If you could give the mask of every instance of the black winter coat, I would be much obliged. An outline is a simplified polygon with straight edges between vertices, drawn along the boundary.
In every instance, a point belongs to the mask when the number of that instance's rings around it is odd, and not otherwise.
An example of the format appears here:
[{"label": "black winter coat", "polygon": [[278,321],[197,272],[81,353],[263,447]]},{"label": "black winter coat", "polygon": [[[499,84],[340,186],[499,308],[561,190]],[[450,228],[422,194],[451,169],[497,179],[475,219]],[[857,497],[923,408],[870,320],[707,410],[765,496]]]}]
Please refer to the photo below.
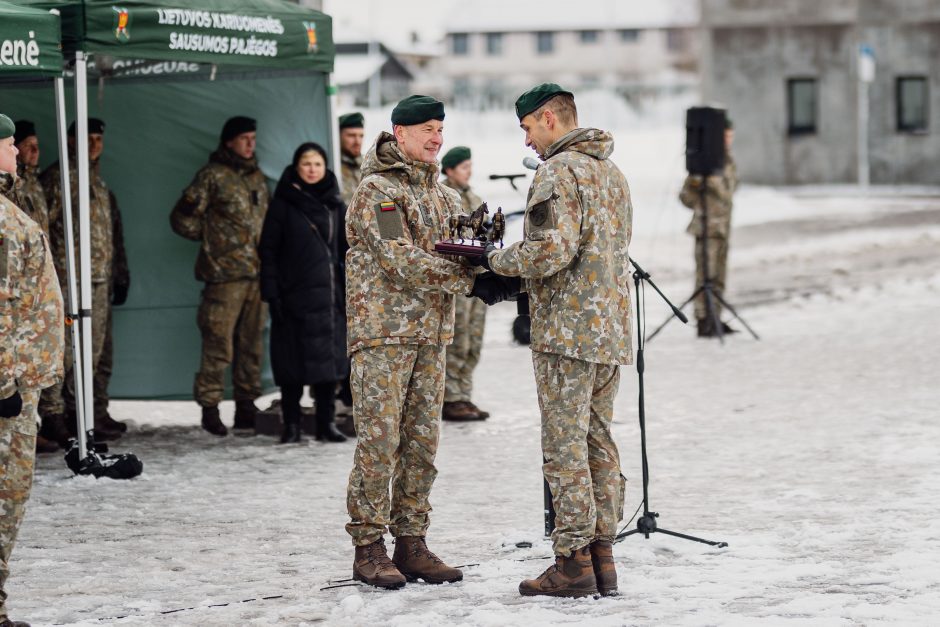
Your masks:
[{"label": "black winter coat", "polygon": [[261,295],[263,300],[271,304],[272,325],[270,341],[271,361],[275,382],[279,385],[306,385],[341,380],[349,374],[349,363],[346,353],[345,287],[343,264],[348,246],[345,239],[345,206],[341,199],[335,175],[328,170],[323,180],[314,186],[302,184],[292,165],[288,166],[282,175],[265,218],[259,246]]}]

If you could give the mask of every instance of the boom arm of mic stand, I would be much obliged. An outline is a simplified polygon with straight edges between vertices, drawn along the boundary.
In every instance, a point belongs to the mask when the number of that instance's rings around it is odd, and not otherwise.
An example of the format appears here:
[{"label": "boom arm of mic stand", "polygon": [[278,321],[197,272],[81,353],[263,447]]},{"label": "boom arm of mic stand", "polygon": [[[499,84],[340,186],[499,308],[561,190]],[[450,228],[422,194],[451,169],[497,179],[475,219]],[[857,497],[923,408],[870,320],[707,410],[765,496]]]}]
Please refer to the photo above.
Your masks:
[{"label": "boom arm of mic stand", "polygon": [[688,323],[688,319],[686,315],[673,304],[662,292],[651,279],[650,274],[645,271],[631,256],[629,259],[640,279],[648,282],[671,309],[674,315],[683,323]]}]

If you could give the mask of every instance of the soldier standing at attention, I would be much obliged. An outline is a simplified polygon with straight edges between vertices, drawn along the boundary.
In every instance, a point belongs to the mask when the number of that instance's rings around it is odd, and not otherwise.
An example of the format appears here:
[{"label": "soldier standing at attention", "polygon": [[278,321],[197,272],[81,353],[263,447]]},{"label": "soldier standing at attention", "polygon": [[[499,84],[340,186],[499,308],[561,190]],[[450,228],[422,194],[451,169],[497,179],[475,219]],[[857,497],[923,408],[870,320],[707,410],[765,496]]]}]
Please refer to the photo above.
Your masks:
[{"label": "soldier standing at attention", "polygon": [[[725,290],[733,197],[739,182],[734,161],[731,155],[734,133],[731,120],[727,118],[724,136],[726,156],[724,169],[704,178],[700,175],[690,175],[686,178],[679,197],[682,204],[694,211],[687,232],[695,237],[696,281],[695,288],[699,288],[705,281],[704,260],[707,252],[707,264],[714,293],[721,297]],[[698,337],[718,337],[708,313],[704,292],[697,296],[694,305]],[[718,299],[711,299],[715,309],[716,319],[720,322],[723,334],[733,333],[737,331],[720,320],[722,305]],[[707,239],[703,231],[703,211],[701,190],[704,184],[707,206]]]},{"label": "soldier standing at attention", "polygon": [[356,189],[362,178],[362,148],[364,136],[364,117],[359,111],[340,116],[339,120],[341,160],[342,194],[343,202],[348,206]]},{"label": "soldier standing at attention", "polygon": [[[114,249],[113,228],[110,190],[100,174],[100,159],[104,149],[105,122],[96,118],[88,118],[88,148],[89,154],[91,263],[90,272],[92,299],[91,325],[92,333],[92,367],[97,370],[103,351],[111,309],[112,272]],[[44,189],[49,213],[49,238],[60,284],[66,284],[66,251],[60,167],[58,160],[41,174],[40,180]],[[64,413],[73,418],[76,412],[75,383],[72,368],[73,350],[65,353],[65,378],[59,398],[50,398],[48,406],[43,399],[44,421],[52,421],[53,429],[48,437],[57,434],[56,426]],[[73,121],[68,130],[68,148],[71,156],[69,172],[73,218],[73,238],[76,254],[75,278],[80,278],[78,213],[78,178],[76,154],[76,125]],[[116,423],[96,414],[94,421],[96,440],[112,440],[120,437],[123,428]],[[59,441],[60,445],[65,446],[66,442]],[[75,422],[70,421],[70,429]]]},{"label": "soldier standing at attention", "polygon": [[[49,220],[45,194],[39,181],[39,165],[40,152],[38,139],[34,123],[28,120],[17,120],[15,126],[14,145],[17,149],[17,175],[14,190],[14,203],[40,226],[48,240],[49,232]],[[68,435],[63,422],[59,427],[59,432],[52,438],[45,438],[43,433],[57,426],[50,423],[48,429],[45,425],[36,436],[36,453],[56,452],[60,447],[57,441],[67,439]],[[47,402],[55,395],[62,394],[58,386],[42,392],[40,403],[40,416],[43,412],[43,399]]]},{"label": "soldier standing at attention", "polygon": [[[444,401],[442,415],[443,420],[454,421],[484,420],[491,414],[478,408],[471,400],[473,371],[478,363],[482,346],[487,305],[479,299],[457,298],[455,304],[454,341],[446,349],[446,375]],[[458,146],[448,151],[440,161],[444,175],[443,184],[457,192],[461,200],[461,213],[469,214],[483,203],[468,185],[472,173],[471,151],[468,147]]]},{"label": "soldier standing at attention", "polygon": [[[459,197],[438,182],[437,155],[441,147],[444,112],[443,103],[426,96],[411,96],[398,103],[391,115],[394,135],[383,131],[363,161],[363,178],[347,211],[346,234],[350,248],[346,258],[348,348],[352,362],[353,410],[358,439],[347,495],[347,506],[351,521],[345,526],[355,546],[353,577],[373,586],[399,588],[409,579],[421,578],[430,583],[461,581],[463,572],[445,565],[425,544],[431,508],[428,497],[437,472],[434,463],[438,443],[444,383],[444,347],[453,339],[453,300],[470,293],[492,301],[505,297],[505,280],[491,274],[476,278],[473,269],[446,259],[432,251],[435,244],[444,237],[448,218],[459,211]],[[383,537],[387,528],[397,539],[393,559],[388,558]]]},{"label": "soldier standing at attention", "polygon": [[531,315],[531,345],[542,424],[543,474],[551,489],[557,524],[551,538],[557,562],[536,579],[523,581],[519,588],[522,595],[578,596],[615,593],[617,586],[611,544],[622,516],[625,480],[621,474],[618,450],[611,433],[613,406],[619,383],[619,364],[632,364],[632,333],[630,308],[628,247],[632,232],[632,208],[627,181],[609,157],[615,144],[610,134],[594,128],[579,128],[574,96],[554,83],[539,85],[519,97],[514,106],[527,144],[542,160],[528,192],[523,241],[489,253],[482,264],[500,275],[522,277],[529,296]]},{"label": "soldier standing at attention", "polygon": [[199,170],[174,207],[170,217],[171,225],[176,234],[201,243],[195,267],[196,278],[205,283],[197,316],[197,322],[202,335],[201,365],[194,382],[194,398],[202,408],[202,428],[216,436],[226,436],[228,431],[220,418],[218,406],[223,399],[225,369],[231,364],[236,407],[234,429],[246,435],[253,434],[257,410],[253,400],[261,395],[261,371],[266,307],[260,297],[259,276],[260,262],[257,248],[269,199],[268,188],[255,156],[256,138],[256,120],[238,115],[226,121],[223,127],[218,148],[210,155],[209,163]]},{"label": "soldier standing at attention", "polygon": [[[40,391],[60,381],[63,375],[64,323],[63,302],[47,239],[41,228],[9,199],[13,191],[7,187],[0,188],[0,471],[2,478],[0,482],[0,625],[22,626],[26,623],[12,621],[7,617],[5,584],[9,574],[9,562],[31,489],[35,456],[36,412]],[[13,121],[0,113],[0,171],[15,175],[17,170]]]}]

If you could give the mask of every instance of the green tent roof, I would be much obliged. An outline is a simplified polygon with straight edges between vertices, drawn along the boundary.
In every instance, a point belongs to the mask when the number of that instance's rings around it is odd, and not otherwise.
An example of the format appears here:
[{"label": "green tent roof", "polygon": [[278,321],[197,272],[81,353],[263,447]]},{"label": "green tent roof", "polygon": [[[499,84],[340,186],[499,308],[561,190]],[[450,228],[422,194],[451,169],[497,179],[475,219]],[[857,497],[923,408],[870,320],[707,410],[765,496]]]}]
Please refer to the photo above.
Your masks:
[{"label": "green tent roof", "polygon": [[62,16],[62,42],[67,53],[78,50],[124,58],[163,60],[289,69],[304,69],[332,72],[335,52],[331,18],[326,14],[282,0],[92,0],[16,0],[21,4],[48,9],[58,8]]},{"label": "green tent roof", "polygon": [[24,7],[0,0],[0,74],[33,75],[57,75],[62,73],[62,55],[60,41],[60,21],[58,16],[41,9]]}]

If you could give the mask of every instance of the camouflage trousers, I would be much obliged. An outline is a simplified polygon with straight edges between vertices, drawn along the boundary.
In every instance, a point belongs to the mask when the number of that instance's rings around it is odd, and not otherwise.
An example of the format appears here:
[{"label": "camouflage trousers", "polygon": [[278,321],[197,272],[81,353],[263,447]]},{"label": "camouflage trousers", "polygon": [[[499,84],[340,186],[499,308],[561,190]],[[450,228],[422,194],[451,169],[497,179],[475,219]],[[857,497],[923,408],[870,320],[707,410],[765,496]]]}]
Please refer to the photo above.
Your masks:
[{"label": "camouflage trousers", "polygon": [[[39,405],[40,413],[46,415],[67,413],[71,415],[75,413],[75,386],[73,366],[72,331],[68,326],[65,331],[66,343],[64,354],[65,375],[62,383],[48,388],[42,392]],[[110,289],[108,283],[92,283],[92,306],[91,319],[92,367],[96,372],[105,344],[105,338],[110,335],[111,306],[110,301]],[[81,324],[77,320],[75,324]]]},{"label": "camouflage trousers", "polygon": [[202,349],[200,370],[196,375],[194,385],[194,398],[201,407],[216,407],[224,398],[224,374],[227,367],[232,364],[232,379],[235,400],[253,400],[262,394],[261,376],[263,345],[263,331],[266,318],[266,305],[261,301],[259,282],[253,279],[220,283],[205,283],[197,316],[197,322],[202,335]]},{"label": "camouflage trousers", "polygon": [[[707,248],[707,262],[709,275],[712,280],[713,290],[716,294],[723,297],[724,293],[727,271],[728,239],[723,237],[707,237],[707,247],[705,243],[706,238],[696,237],[695,242],[696,276],[695,290],[702,286],[705,280],[704,259],[704,253]],[[697,320],[704,320],[708,318],[707,308],[704,293],[697,295],[694,304],[694,312]],[[722,310],[721,304],[717,299],[713,299],[716,314],[720,320]]]},{"label": "camouflage trousers", "polygon": [[479,361],[482,346],[487,305],[478,298],[469,298],[458,296],[455,301],[454,341],[446,348],[446,372],[444,402],[471,401],[473,372]]},{"label": "camouflage trousers", "polygon": [[39,395],[38,391],[21,391],[23,399],[23,410],[18,417],[10,419],[0,419],[0,622],[7,617],[5,604],[7,597],[5,585],[9,575],[9,562],[19,528],[25,513],[25,507],[31,491],[35,453],[36,433],[36,408]]},{"label": "camouflage trousers", "polygon": [[620,469],[619,453],[610,431],[614,401],[619,385],[619,366],[597,364],[553,354],[533,352],[533,361],[542,421],[541,440],[544,460],[543,474],[549,485],[556,514],[556,527],[552,535],[554,553],[565,556],[598,538],[612,540],[617,532],[617,524],[622,518],[625,482]]},{"label": "camouflage trousers", "polygon": [[347,508],[351,521],[345,526],[355,545],[362,546],[381,539],[387,527],[393,536],[424,536],[429,526],[429,496],[437,471],[434,464],[439,438],[443,393],[444,365],[444,347],[435,345],[385,345],[358,350],[352,357],[351,381],[354,420],[358,438],[347,494]]}]

